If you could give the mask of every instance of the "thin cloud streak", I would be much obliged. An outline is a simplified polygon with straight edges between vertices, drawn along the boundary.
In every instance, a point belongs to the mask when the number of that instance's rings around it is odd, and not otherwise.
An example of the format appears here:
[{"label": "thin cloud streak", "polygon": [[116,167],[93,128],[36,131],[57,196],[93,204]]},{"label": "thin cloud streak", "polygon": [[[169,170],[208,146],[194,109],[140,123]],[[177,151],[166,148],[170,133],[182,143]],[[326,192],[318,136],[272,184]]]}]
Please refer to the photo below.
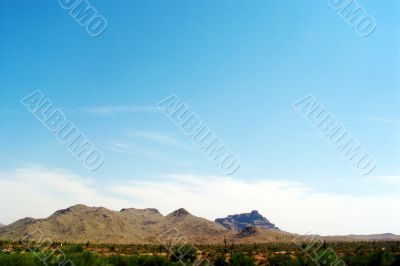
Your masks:
[{"label": "thin cloud streak", "polygon": [[395,125],[396,123],[396,121],[392,119],[390,119],[379,117],[374,116],[372,117],[368,117],[367,120],[374,122],[387,124],[391,125]]},{"label": "thin cloud streak", "polygon": [[192,150],[189,147],[182,142],[172,137],[158,131],[135,131],[130,134],[135,138],[146,140],[157,143],[162,145],[167,146],[175,147],[188,150]]},{"label": "thin cloud streak", "polygon": [[127,154],[133,155],[144,156],[152,158],[159,158],[163,157],[160,155],[162,155],[159,151],[155,149],[147,148],[140,147],[134,144],[125,142],[117,141],[111,141],[108,146],[108,148],[112,151]]},{"label": "thin cloud streak", "polygon": [[160,112],[159,108],[155,106],[120,106],[116,105],[118,106],[101,106],[85,107],[79,108],[81,111],[92,114],[101,115],[113,115],[127,113],[139,112],[150,113],[155,113]]},{"label": "thin cloud streak", "polygon": [[178,160],[174,160],[169,154],[158,149],[157,148],[140,145],[133,143],[121,141],[111,141],[106,147],[109,151],[135,156],[145,156],[145,157],[158,160],[179,166],[188,166],[192,164],[191,162]]}]

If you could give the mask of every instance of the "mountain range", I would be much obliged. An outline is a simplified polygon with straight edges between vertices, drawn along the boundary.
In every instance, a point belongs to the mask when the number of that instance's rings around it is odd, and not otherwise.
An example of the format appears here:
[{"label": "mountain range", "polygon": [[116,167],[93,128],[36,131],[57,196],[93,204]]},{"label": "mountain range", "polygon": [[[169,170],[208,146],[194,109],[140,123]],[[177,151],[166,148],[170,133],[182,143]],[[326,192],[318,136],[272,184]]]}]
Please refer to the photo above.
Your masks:
[{"label": "mountain range", "polygon": [[[141,209],[130,208],[117,211],[110,210],[102,207],[90,207],[83,205],[76,205],[71,207],[57,211],[47,218],[43,219],[24,218],[4,227],[0,227],[0,239],[13,240],[19,240],[26,239],[37,240],[45,238],[53,241],[83,243],[89,242],[100,243],[155,243],[155,244],[174,241],[187,242],[202,244],[223,244],[225,239],[230,242],[241,243],[282,242],[290,241],[299,236],[281,230],[256,211],[220,218],[214,222],[191,214],[186,210],[181,208],[165,216],[161,214],[158,210],[153,208]],[[390,234],[361,236],[356,235],[323,237],[330,240],[360,241],[385,239],[392,240],[400,240],[400,236]]]}]

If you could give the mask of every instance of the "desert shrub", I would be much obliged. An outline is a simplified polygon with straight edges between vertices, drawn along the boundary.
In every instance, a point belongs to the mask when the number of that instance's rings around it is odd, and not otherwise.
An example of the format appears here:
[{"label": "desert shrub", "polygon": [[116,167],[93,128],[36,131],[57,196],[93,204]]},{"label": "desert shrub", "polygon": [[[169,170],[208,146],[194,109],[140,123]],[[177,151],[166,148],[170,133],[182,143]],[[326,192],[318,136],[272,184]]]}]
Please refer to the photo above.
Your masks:
[{"label": "desert shrub", "polygon": [[171,253],[171,254],[170,258],[172,262],[179,262],[191,264],[191,263],[195,262],[197,255],[197,249],[192,245],[187,245],[189,244],[185,245],[182,245],[174,247]]},{"label": "desert shrub", "polygon": [[129,265],[148,266],[166,266],[173,265],[167,259],[163,257],[153,256],[138,256],[136,260],[137,264],[129,264]]},{"label": "desert shrub", "polygon": [[236,253],[232,256],[231,261],[231,265],[234,266],[255,266],[255,262],[254,259],[242,253]]},{"label": "desert shrub", "polygon": [[82,246],[78,244],[69,244],[71,245],[67,245],[62,248],[62,251],[67,254],[68,253],[82,253],[84,250]]},{"label": "desert shrub", "polygon": [[225,256],[220,255],[222,256],[217,256],[214,260],[213,262],[214,266],[228,266],[228,262],[227,264],[226,260]]},{"label": "desert shrub", "polygon": [[390,265],[393,266],[400,266],[400,254],[399,254],[397,255],[396,255],[392,264]]},{"label": "desert shrub", "polygon": [[10,255],[0,255],[0,266],[35,266],[39,265],[39,263],[37,259],[32,255],[25,255],[17,254],[14,254]]},{"label": "desert shrub", "polygon": [[363,265],[370,266],[390,266],[399,265],[399,257],[394,256],[394,254],[380,250],[381,251],[376,251],[368,253],[361,253],[354,256],[345,256],[345,261],[347,265],[354,266],[359,266]]},{"label": "desert shrub", "polygon": [[298,265],[298,263],[297,259],[293,259],[293,258],[286,254],[275,254],[270,257],[268,261],[269,261],[269,265],[274,266],[293,266]]},{"label": "desert shrub", "polygon": [[173,264],[166,259],[167,258],[156,256],[112,256],[107,259],[107,265],[120,266],[169,266]]},{"label": "desert shrub", "polygon": [[[96,255],[90,252],[85,251],[81,253],[74,253],[66,254],[67,259],[73,262],[75,266],[103,266],[107,265],[106,262],[105,258],[98,255]],[[70,266],[69,264],[66,265]]]}]

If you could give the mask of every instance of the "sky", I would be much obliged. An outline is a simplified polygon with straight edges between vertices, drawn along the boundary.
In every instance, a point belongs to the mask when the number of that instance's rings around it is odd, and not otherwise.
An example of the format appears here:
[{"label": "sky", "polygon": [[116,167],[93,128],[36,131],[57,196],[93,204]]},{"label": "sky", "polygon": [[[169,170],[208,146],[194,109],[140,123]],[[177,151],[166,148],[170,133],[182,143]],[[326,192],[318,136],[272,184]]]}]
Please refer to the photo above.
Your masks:
[{"label": "sky", "polygon": [[[400,202],[400,117],[399,112],[400,88],[400,29],[398,19],[400,3],[393,0],[383,3],[367,0],[357,2],[376,22],[376,29],[367,36],[362,36],[326,1],[283,1],[279,0],[229,1],[117,1],[92,0],[88,2],[108,22],[105,31],[94,37],[57,1],[39,1],[19,0],[0,2],[0,201],[0,222],[8,224],[27,216],[39,218],[47,217],[56,210],[80,203],[92,206],[103,206],[116,210],[129,207],[156,208],[165,214],[181,207],[188,209],[192,214],[213,220],[231,214],[257,210],[283,230],[298,233],[343,234],[400,233],[400,215],[397,210]],[[35,103],[25,104],[20,101],[36,91],[50,101],[104,156],[104,163],[94,171],[87,168],[29,109]],[[236,157],[240,167],[232,174],[228,174],[193,141],[159,104],[172,96],[180,99]],[[360,172],[302,111],[293,106],[307,96],[322,104],[327,112],[360,143],[377,165],[367,176]]]}]

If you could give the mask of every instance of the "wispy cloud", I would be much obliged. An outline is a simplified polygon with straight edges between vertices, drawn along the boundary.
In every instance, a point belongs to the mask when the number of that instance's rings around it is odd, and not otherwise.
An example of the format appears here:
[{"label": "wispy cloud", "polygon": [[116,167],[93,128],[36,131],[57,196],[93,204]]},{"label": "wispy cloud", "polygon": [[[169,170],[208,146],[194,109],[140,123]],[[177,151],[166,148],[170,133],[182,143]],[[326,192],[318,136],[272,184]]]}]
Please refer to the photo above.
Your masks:
[{"label": "wispy cloud", "polygon": [[143,145],[139,145],[131,142],[121,141],[111,141],[107,146],[110,151],[116,152],[129,155],[138,156],[144,156],[149,158],[158,160],[172,164],[178,166],[187,166],[191,165],[191,162],[184,160],[174,160],[170,153],[163,152],[157,148],[149,146]]},{"label": "wispy cloud", "polygon": [[185,149],[191,149],[181,141],[158,131],[135,131],[130,134],[135,138],[137,138],[150,141],[159,144],[166,146],[170,146]]},{"label": "wispy cloud", "polygon": [[311,231],[321,234],[346,234],[353,233],[357,234],[391,232],[400,233],[399,221],[400,213],[396,211],[400,203],[400,196],[388,195],[370,197],[325,193],[320,193],[304,184],[283,181],[271,180],[252,182],[217,176],[209,177],[190,175],[167,176],[159,181],[143,181],[127,182],[112,180],[106,183],[75,175],[62,170],[39,168],[26,168],[7,173],[0,173],[0,201],[4,203],[0,205],[1,222],[8,223],[24,216],[46,217],[54,211],[77,203],[81,203],[92,206],[102,206],[116,210],[126,207],[155,207],[165,214],[181,207],[186,208],[195,215],[207,218],[213,219],[235,213],[246,212],[256,209],[281,228],[290,232],[301,233]]},{"label": "wispy cloud", "polygon": [[189,161],[175,160],[171,154],[171,148],[176,148],[188,151],[192,149],[190,147],[179,140],[164,133],[157,131],[133,131],[128,134],[129,138],[124,140],[114,140],[108,143],[108,147],[110,151],[127,154],[139,156],[143,156],[171,163],[175,165],[190,165]]},{"label": "wispy cloud", "polygon": [[102,106],[84,107],[80,108],[81,111],[93,114],[100,115],[112,115],[124,113],[139,112],[155,113],[160,112],[160,109],[156,106],[120,106],[116,105],[118,106]]},{"label": "wispy cloud", "polygon": [[31,167],[17,169],[13,171],[0,173],[0,203],[1,222],[7,224],[24,217],[32,217],[41,218],[49,216],[56,210],[80,203],[91,205],[106,206],[116,208],[126,206],[129,202],[117,197],[111,197],[99,192],[103,189],[93,179],[73,174],[61,169],[48,169],[36,166],[29,166]]},{"label": "wispy cloud", "polygon": [[396,121],[392,119],[384,118],[383,117],[371,116],[372,117],[368,117],[367,120],[374,122],[388,124],[392,125],[396,124]]},{"label": "wispy cloud", "polygon": [[124,142],[118,141],[111,141],[108,146],[110,150],[117,152],[134,155],[142,155],[150,157],[158,157],[162,154],[157,150],[152,148],[144,147],[139,146],[133,143]]}]

